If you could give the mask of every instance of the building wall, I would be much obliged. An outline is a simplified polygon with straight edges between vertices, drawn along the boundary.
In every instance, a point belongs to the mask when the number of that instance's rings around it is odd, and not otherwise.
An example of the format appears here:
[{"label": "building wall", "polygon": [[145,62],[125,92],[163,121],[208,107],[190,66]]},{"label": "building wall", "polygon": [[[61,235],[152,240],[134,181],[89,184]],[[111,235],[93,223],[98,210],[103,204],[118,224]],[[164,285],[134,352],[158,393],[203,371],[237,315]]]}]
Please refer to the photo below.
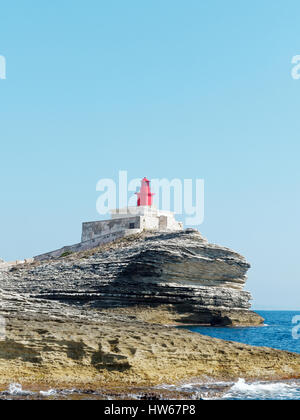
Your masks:
[{"label": "building wall", "polygon": [[141,217],[141,227],[142,229],[153,230],[159,230],[159,219],[156,215],[156,217],[147,216],[145,217]]},{"label": "building wall", "polygon": [[167,230],[182,230],[183,228],[183,224],[180,222],[176,221],[175,217],[172,214],[171,216],[167,216]]},{"label": "building wall", "polygon": [[81,242],[89,241],[103,235],[114,233],[128,229],[165,230],[182,230],[183,227],[181,223],[177,222],[172,212],[160,212],[150,209],[150,212],[146,209],[140,208],[143,215],[130,216],[128,213],[126,217],[114,218],[109,220],[83,223]]},{"label": "building wall", "polygon": [[176,221],[174,214],[171,211],[159,210],[154,206],[151,207],[147,206],[142,206],[140,207],[131,207],[120,209],[112,210],[111,213],[112,220],[118,220],[122,219],[126,220],[131,217],[137,216],[141,216],[141,229],[172,230],[183,230],[183,227],[182,223]]},{"label": "building wall", "polygon": [[120,238],[138,233],[145,229],[150,230],[164,231],[171,230],[182,230],[183,226],[182,223],[176,221],[173,213],[166,211],[159,211],[154,208],[141,208],[135,208],[136,214],[132,216],[131,214],[127,213],[127,217],[125,216],[117,218],[115,217],[109,220],[83,223],[82,230],[82,236],[81,243],[65,247],[55,251],[35,257],[34,260],[44,260],[52,258],[58,258],[65,253],[74,252],[78,252],[93,248],[106,243],[112,242]]},{"label": "building wall", "polygon": [[127,229],[141,229],[141,216],[134,216],[136,217],[131,217],[102,221],[83,223],[82,230],[82,242],[89,241],[103,235],[110,234],[126,230]]},{"label": "building wall", "polygon": [[34,261],[42,261],[54,258],[59,258],[65,254],[72,253],[80,252],[95,248],[102,245],[109,243],[122,238],[140,233],[140,229],[129,229],[121,231],[112,233],[105,234],[94,239],[69,246],[66,246],[57,250],[47,253],[34,257]]},{"label": "building wall", "polygon": [[130,217],[139,216],[144,216],[157,217],[158,215],[158,211],[156,207],[152,206],[153,207],[146,206],[142,206],[140,207],[130,207],[119,209],[111,210],[111,218],[114,219],[126,218]]},{"label": "building wall", "polygon": [[159,229],[162,230],[167,230],[168,228],[168,217],[163,215],[159,217]]}]

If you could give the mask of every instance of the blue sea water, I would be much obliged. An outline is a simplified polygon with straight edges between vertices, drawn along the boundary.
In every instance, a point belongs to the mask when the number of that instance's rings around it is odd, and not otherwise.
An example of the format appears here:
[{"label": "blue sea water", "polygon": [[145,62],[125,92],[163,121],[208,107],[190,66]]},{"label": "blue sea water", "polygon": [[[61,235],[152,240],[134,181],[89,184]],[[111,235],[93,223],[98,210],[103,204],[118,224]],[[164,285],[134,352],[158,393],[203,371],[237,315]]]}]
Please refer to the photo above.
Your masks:
[{"label": "blue sea water", "polygon": [[[265,325],[260,327],[227,328],[201,327],[191,326],[181,327],[188,329],[193,332],[198,333],[216,338],[257,346],[268,347],[300,353],[300,328],[296,328],[300,323],[300,311],[257,311],[265,320]],[[224,383],[218,385],[227,389],[222,395],[223,399],[245,400],[249,399],[256,400],[300,400],[300,380],[264,382],[260,381],[247,382],[241,377],[236,383],[228,384]],[[200,389],[198,384],[187,384],[193,389]]]},{"label": "blue sea water", "polygon": [[[198,332],[202,334],[216,338],[243,343],[256,346],[262,346],[299,353],[300,353],[300,338],[296,340],[293,336],[293,327],[296,334],[297,332],[295,328],[300,324],[300,311],[255,311],[258,313],[266,320],[264,326],[257,327],[227,328],[201,327],[192,326],[182,327],[194,332]],[[293,320],[295,316],[299,316],[299,319],[296,324],[293,324]],[[300,327],[298,333],[300,336]]]}]

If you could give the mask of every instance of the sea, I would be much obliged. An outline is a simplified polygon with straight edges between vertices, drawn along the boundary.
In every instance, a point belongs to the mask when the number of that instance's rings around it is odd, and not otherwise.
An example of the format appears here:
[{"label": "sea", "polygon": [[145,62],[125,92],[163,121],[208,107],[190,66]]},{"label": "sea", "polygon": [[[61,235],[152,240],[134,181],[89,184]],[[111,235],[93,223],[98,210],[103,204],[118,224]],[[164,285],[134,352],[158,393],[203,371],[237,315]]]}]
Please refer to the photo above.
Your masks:
[{"label": "sea", "polygon": [[[191,326],[183,327],[193,332],[224,340],[237,342],[257,346],[275,348],[273,349],[285,350],[296,353],[300,353],[300,311],[257,311],[265,320],[264,326],[255,327],[218,328],[210,327],[201,327]],[[300,400],[300,380],[280,381],[266,382],[260,381],[246,382],[244,378],[240,378],[236,383],[212,383],[210,388],[217,387],[215,398],[235,400]],[[184,384],[185,389],[197,391],[208,397],[213,397],[207,384],[207,390],[204,383],[197,384]],[[224,392],[220,391],[224,387]]]},{"label": "sea", "polygon": [[[242,377],[234,382],[217,382],[208,378],[204,381],[195,381],[191,383],[167,384],[156,387],[133,389],[128,393],[120,392],[116,389],[114,393],[108,393],[104,390],[56,389],[41,389],[34,387],[23,389],[22,384],[14,383],[4,390],[0,390],[0,399],[9,399],[76,400],[141,400],[154,399],[167,400],[172,399],[181,400],[300,400],[300,380],[270,381],[247,381]],[[227,328],[201,327],[192,326],[178,327],[188,329],[196,334],[198,333],[216,338],[257,346],[268,347],[300,353],[300,311],[257,311],[265,320],[265,324],[259,327]]]}]

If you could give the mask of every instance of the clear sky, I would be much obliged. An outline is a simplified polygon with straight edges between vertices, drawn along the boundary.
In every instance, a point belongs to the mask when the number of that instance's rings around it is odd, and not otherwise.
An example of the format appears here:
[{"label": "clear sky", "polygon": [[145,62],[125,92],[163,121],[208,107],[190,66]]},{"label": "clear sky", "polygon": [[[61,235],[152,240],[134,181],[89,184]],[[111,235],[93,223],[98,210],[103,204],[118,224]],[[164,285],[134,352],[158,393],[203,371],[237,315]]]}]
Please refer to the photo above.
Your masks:
[{"label": "clear sky", "polygon": [[245,255],[252,265],[247,286],[254,296],[254,307],[261,309],[299,309],[300,287],[299,245],[300,241],[299,217],[300,213],[299,185],[300,81],[291,78],[292,57],[300,53],[300,31],[299,26],[300,4],[298,0],[206,0],[151,0],[147,1],[135,0],[53,0],[48,2],[39,0],[13,0],[0,3],[0,54],[7,59],[7,80],[0,80],[1,211],[0,216],[0,257],[10,260],[28,257],[80,241],[81,222],[97,219],[95,204],[98,196],[95,187],[100,178],[116,178],[119,170],[127,170],[130,178],[147,176],[151,178],[204,178],[206,184],[205,223],[199,228],[210,241],[231,247]]}]

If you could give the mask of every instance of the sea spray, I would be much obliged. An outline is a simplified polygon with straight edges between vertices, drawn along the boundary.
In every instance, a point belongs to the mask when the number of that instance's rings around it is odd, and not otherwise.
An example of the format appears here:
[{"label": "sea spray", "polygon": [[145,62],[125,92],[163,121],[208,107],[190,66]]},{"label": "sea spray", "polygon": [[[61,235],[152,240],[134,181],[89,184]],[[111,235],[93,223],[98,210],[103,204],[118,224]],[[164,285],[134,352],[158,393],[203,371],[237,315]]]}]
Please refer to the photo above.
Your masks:
[{"label": "sea spray", "polygon": [[224,396],[223,399],[246,400],[288,400],[300,400],[300,381],[280,382],[257,382],[247,383],[244,378],[240,378]]}]

